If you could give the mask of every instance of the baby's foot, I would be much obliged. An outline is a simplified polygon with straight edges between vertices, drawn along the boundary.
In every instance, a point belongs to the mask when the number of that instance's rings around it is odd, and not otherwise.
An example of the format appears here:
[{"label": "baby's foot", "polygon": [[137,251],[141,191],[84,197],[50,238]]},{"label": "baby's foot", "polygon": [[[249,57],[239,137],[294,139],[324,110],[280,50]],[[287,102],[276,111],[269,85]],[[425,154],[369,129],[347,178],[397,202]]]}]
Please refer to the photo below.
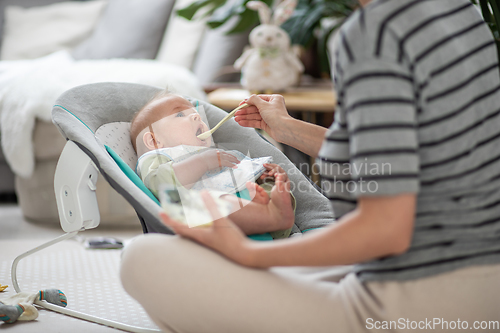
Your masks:
[{"label": "baby's foot", "polygon": [[292,200],[290,192],[290,184],[289,179],[282,174],[277,174],[276,179],[275,185],[271,192],[271,200],[268,207],[269,207],[271,213],[274,217],[275,221],[277,221],[277,230],[289,229],[293,225],[295,216],[292,204]]},{"label": "baby's foot", "polygon": [[261,204],[268,204],[270,200],[269,196],[265,190],[260,186],[254,182],[247,182],[246,185],[247,189],[248,189],[253,202]]}]

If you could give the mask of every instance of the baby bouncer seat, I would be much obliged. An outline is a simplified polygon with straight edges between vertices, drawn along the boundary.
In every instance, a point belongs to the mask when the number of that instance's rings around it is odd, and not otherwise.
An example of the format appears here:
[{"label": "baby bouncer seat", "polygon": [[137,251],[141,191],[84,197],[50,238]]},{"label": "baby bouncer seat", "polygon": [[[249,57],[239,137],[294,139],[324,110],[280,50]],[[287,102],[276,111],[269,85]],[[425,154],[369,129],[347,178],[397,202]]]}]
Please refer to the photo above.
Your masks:
[{"label": "baby bouncer seat", "polygon": [[[16,267],[19,260],[36,251],[73,236],[80,231],[97,227],[99,223],[99,214],[95,192],[96,180],[100,173],[108,183],[133,206],[141,223],[144,233],[157,233],[172,234],[172,231],[161,222],[159,215],[161,208],[158,201],[144,185],[134,171],[137,158],[129,138],[129,126],[133,115],[161,89],[156,87],[129,83],[110,83],[86,84],[69,90],[60,96],[53,107],[52,116],[53,122],[67,141],[58,163],[55,178],[55,191],[61,225],[66,234],[51,242],[47,243],[16,258],[12,268],[13,283],[17,292],[21,291],[16,280]],[[329,202],[281,151],[261,137],[254,129],[241,127],[232,118],[213,134],[213,140],[219,148],[238,150],[252,158],[256,157],[273,156],[273,162],[280,165],[288,173],[292,186],[292,192],[296,200],[295,222],[291,234],[298,234],[332,223],[333,217]],[[36,302],[41,306],[76,317],[131,331],[149,331],[92,317],[66,309],[62,311],[58,307],[42,302]],[[228,113],[204,101],[198,101],[186,96],[194,105],[199,103],[205,111],[209,127],[215,126]]]}]

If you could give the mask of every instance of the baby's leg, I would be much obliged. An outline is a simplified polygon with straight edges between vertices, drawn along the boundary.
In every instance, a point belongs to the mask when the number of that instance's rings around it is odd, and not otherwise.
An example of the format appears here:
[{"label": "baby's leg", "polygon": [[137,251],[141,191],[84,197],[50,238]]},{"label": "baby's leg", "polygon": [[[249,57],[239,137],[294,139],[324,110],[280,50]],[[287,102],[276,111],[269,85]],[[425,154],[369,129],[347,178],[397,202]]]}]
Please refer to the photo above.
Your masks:
[{"label": "baby's leg", "polygon": [[233,204],[234,210],[229,216],[232,221],[237,224],[244,233],[248,235],[287,229],[293,226],[294,220],[294,213],[290,193],[290,184],[288,179],[284,180],[283,174],[276,177],[276,183],[271,192],[271,200],[266,204],[262,204],[242,199],[235,196],[224,196],[223,198]]},{"label": "baby's leg", "polygon": [[293,226],[295,216],[293,207],[292,202],[292,197],[290,191],[290,187],[291,187],[289,179],[283,174],[277,174],[275,184],[271,192],[271,200],[267,206],[270,212],[274,219],[277,223],[277,230],[282,230],[290,228]]}]

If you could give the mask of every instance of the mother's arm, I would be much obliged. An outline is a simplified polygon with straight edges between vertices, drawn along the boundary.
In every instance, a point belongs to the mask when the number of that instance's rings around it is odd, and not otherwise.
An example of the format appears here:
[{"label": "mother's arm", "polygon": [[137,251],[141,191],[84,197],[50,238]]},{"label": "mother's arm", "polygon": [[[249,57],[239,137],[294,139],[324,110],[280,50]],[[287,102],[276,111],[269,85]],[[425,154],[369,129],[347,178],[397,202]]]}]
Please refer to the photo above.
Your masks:
[{"label": "mother's arm", "polygon": [[235,116],[235,119],[241,126],[257,128],[264,130],[275,140],[279,142],[293,147],[311,156],[316,157],[320,149],[324,139],[326,128],[295,119],[289,115],[286,109],[284,98],[280,95],[252,95],[245,102],[251,106],[238,111]]},{"label": "mother's arm", "polygon": [[352,212],[346,215],[336,223],[318,231],[312,231],[299,238],[293,238],[270,242],[256,242],[249,240],[228,218],[217,218],[220,216],[213,201],[206,197],[207,206],[216,220],[211,227],[203,228],[189,228],[172,220],[165,215],[162,216],[164,222],[180,235],[194,240],[208,247],[213,249],[241,265],[258,268],[265,268],[275,266],[322,266],[354,264],[386,256],[402,254],[409,248],[412,238],[416,203],[416,194],[401,194],[396,196],[378,197],[363,197],[359,199],[357,208]]},{"label": "mother's arm", "polygon": [[265,268],[273,266],[317,266],[346,265],[358,263],[382,257],[401,254],[407,251],[411,243],[413,232],[416,198],[415,194],[402,194],[391,197],[368,197],[360,198],[356,209],[343,217],[337,223],[318,231],[312,231],[300,238],[291,239],[287,241],[262,244],[252,244],[249,254],[247,266]]}]

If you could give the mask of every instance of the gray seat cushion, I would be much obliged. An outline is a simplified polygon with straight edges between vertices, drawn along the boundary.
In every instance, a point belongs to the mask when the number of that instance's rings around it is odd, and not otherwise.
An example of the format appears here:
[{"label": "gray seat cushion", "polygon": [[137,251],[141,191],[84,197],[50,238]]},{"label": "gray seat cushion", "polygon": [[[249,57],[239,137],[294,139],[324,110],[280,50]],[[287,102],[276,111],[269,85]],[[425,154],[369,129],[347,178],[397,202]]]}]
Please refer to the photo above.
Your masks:
[{"label": "gray seat cushion", "polygon": [[[52,112],[53,121],[65,138],[73,141],[90,156],[108,182],[135,208],[143,223],[143,228],[148,232],[170,233],[169,229],[160,221],[158,215],[161,208],[143,192],[124,174],[106,151],[104,146],[94,135],[97,129],[104,124],[115,122],[129,122],[132,118],[134,113],[142,107],[160,88],[136,84],[124,83],[97,83],[76,87],[66,92],[58,98]],[[292,184],[292,191],[297,201],[295,225],[292,232],[299,232],[314,228],[325,226],[333,221],[333,216],[328,199],[318,192],[310,182],[288,159],[281,151],[260,137],[254,129],[240,127],[233,119],[224,124],[213,136],[214,141],[226,149],[236,149],[253,157],[268,156],[273,156],[274,162],[281,165],[288,174]],[[198,101],[204,106],[210,127],[214,126],[228,113],[204,101]]]}]

